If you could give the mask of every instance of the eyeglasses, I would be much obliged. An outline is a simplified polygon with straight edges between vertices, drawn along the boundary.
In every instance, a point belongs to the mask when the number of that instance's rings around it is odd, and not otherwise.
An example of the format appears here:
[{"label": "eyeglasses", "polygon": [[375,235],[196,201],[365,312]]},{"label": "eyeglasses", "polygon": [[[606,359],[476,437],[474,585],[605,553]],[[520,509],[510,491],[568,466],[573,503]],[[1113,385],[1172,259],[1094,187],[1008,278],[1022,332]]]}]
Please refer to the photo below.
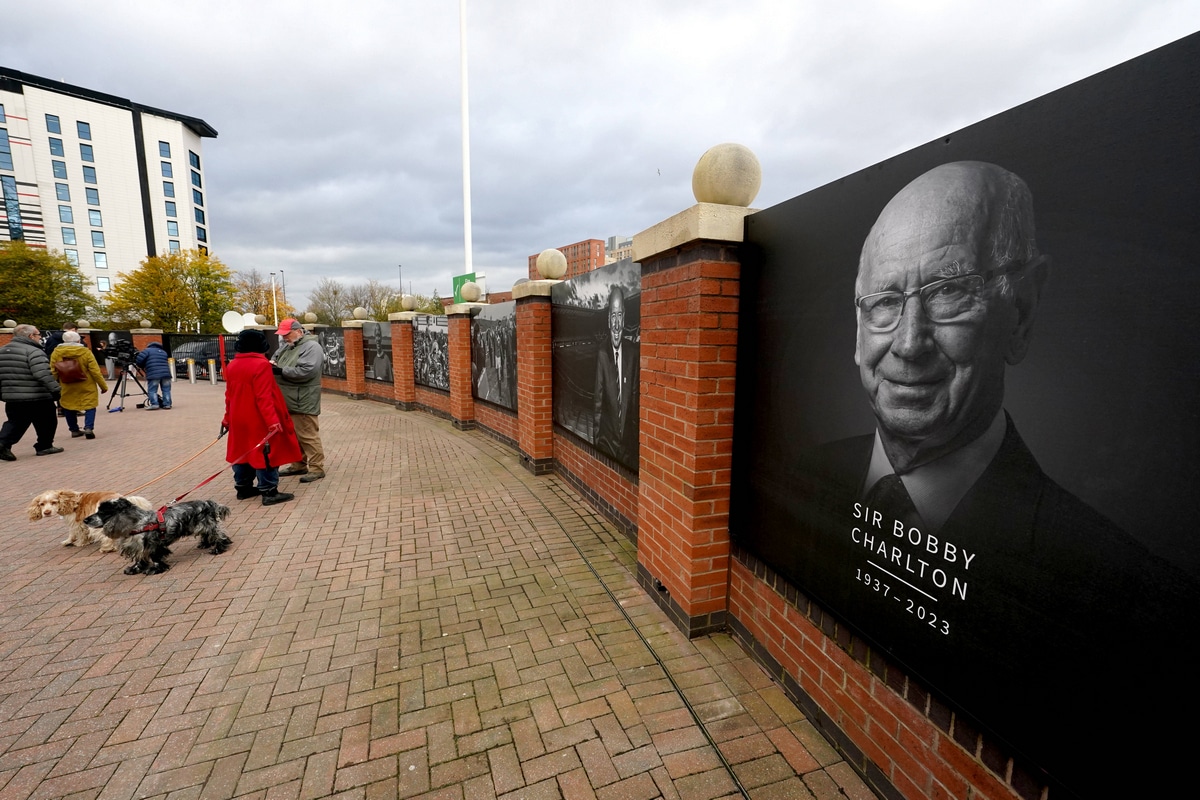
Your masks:
[{"label": "eyeglasses", "polygon": [[35,332],[30,334],[31,339],[32,338],[41,338],[42,334],[39,332]]},{"label": "eyeglasses", "polygon": [[1028,262],[1017,262],[981,273],[973,273],[936,280],[910,291],[885,291],[857,297],[855,303],[861,323],[871,332],[887,333],[897,328],[909,297],[918,297],[925,315],[930,321],[939,324],[966,320],[984,308],[984,288],[988,282],[995,278],[1016,273],[1045,258],[1039,257]]}]

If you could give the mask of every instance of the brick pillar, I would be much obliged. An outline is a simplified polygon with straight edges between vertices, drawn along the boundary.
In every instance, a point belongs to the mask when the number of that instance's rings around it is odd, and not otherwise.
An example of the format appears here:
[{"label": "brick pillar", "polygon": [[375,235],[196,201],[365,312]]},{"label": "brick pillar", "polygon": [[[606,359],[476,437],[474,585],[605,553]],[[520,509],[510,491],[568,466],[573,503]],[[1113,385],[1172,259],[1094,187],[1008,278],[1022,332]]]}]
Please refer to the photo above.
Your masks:
[{"label": "brick pillar", "polygon": [[10,342],[11,342],[13,334],[13,328],[0,327],[0,347]]},{"label": "brick pillar", "polygon": [[476,427],[471,375],[471,304],[455,304],[447,307],[448,325],[448,359],[450,394],[450,412],[454,426],[461,430],[470,430]]},{"label": "brick pillar", "polygon": [[133,345],[139,351],[143,349],[151,342],[155,342],[161,345],[163,344],[163,330],[159,329],[150,329],[134,329],[130,331],[132,335]]},{"label": "brick pillar", "polygon": [[350,397],[356,399],[362,399],[366,397],[365,367],[363,349],[362,320],[345,320],[342,324],[344,339],[346,372],[347,392]]},{"label": "brick pillar", "polygon": [[554,451],[552,405],[551,303],[550,287],[559,281],[537,280],[513,286],[513,296],[516,303],[517,377],[518,444],[524,466],[536,475],[552,472]]},{"label": "brick pillar", "polygon": [[413,349],[413,328],[412,319],[416,316],[415,312],[399,312],[390,314],[394,387],[397,408],[408,411],[416,409],[415,380]]},{"label": "brick pillar", "polygon": [[731,470],[740,265],[736,248],[728,243],[741,241],[745,208],[700,204],[634,238],[634,257],[642,265],[639,512],[638,543],[639,579],[688,635],[700,635],[725,626],[730,570],[728,522]]}]

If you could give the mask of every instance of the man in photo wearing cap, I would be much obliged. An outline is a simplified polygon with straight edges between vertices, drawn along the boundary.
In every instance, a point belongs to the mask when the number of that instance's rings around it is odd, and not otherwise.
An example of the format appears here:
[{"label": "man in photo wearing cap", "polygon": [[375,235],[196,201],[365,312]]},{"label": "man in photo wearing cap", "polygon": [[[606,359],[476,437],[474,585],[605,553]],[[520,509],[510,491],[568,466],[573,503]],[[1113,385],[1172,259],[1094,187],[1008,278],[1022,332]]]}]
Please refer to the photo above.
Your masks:
[{"label": "man in photo wearing cap", "polygon": [[307,333],[295,318],[287,318],[280,323],[277,333],[282,342],[272,359],[275,378],[280,387],[294,424],[296,435],[303,451],[303,459],[280,470],[280,475],[301,475],[301,483],[309,483],[324,478],[324,453],[320,437],[318,420],[320,412],[323,350],[316,336]]}]

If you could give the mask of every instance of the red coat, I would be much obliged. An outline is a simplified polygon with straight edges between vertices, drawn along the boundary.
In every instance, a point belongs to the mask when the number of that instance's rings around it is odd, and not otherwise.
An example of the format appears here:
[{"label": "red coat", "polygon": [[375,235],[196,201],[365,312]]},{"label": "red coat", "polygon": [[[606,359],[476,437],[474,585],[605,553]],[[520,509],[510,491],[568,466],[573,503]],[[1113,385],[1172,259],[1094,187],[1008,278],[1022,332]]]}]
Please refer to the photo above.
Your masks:
[{"label": "red coat", "polygon": [[229,429],[226,461],[233,464],[238,458],[260,470],[266,466],[262,448],[257,448],[247,457],[246,452],[262,441],[271,425],[280,424],[283,430],[270,438],[270,463],[274,468],[302,460],[302,453],[294,432],[294,427],[281,392],[274,379],[271,366],[264,355],[256,353],[237,353],[225,370],[226,392],[226,409],[222,424]]}]

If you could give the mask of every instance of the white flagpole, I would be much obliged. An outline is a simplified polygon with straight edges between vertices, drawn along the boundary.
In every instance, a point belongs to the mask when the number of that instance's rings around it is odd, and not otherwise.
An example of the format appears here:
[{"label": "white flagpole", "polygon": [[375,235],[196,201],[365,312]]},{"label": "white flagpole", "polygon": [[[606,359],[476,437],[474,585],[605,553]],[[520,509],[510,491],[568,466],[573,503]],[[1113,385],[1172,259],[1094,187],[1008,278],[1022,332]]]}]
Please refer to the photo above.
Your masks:
[{"label": "white flagpole", "polygon": [[462,143],[463,180],[465,272],[472,273],[472,223],[470,181],[468,75],[466,12],[466,0],[460,0],[460,39],[461,85]]}]

